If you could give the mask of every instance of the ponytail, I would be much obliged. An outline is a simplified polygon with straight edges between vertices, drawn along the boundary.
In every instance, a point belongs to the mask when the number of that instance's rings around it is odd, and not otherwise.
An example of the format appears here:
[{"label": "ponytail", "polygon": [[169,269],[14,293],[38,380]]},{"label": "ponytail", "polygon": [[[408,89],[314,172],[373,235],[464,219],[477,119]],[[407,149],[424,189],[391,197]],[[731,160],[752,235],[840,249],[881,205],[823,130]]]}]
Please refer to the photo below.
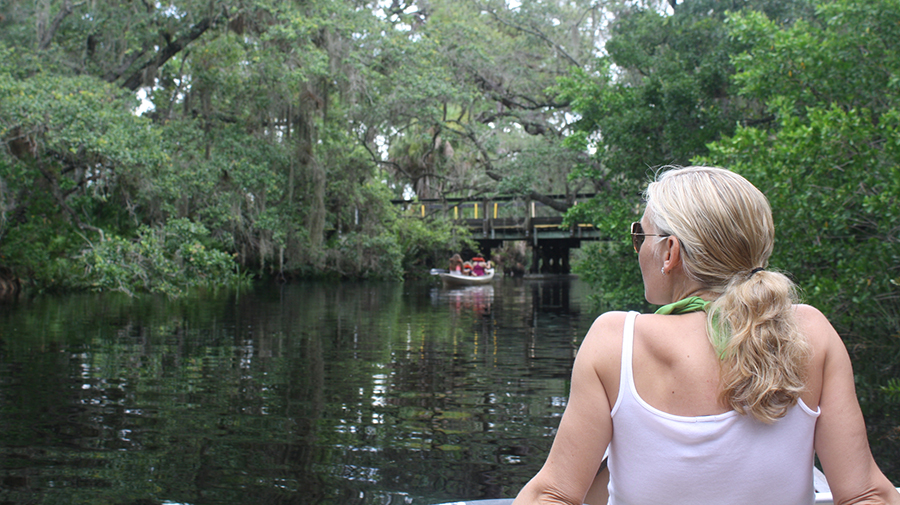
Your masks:
[{"label": "ponytail", "polygon": [[792,282],[783,274],[769,271],[759,271],[749,276],[740,274],[728,284],[723,294],[709,305],[708,333],[721,359],[722,402],[739,412],[751,415],[761,421],[769,423],[785,415],[789,407],[793,406],[805,389],[810,346],[798,328],[795,320],[793,305],[796,300],[796,290]]}]

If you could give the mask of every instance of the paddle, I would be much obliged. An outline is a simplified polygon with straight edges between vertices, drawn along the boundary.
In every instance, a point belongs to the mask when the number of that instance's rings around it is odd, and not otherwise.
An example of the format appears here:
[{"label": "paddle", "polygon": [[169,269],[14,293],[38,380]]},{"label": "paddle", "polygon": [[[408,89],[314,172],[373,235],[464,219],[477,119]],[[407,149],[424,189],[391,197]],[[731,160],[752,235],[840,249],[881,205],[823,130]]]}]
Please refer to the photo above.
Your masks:
[{"label": "paddle", "polygon": [[430,275],[438,275],[442,273],[448,273],[448,271],[444,269],[432,268],[430,271]]}]

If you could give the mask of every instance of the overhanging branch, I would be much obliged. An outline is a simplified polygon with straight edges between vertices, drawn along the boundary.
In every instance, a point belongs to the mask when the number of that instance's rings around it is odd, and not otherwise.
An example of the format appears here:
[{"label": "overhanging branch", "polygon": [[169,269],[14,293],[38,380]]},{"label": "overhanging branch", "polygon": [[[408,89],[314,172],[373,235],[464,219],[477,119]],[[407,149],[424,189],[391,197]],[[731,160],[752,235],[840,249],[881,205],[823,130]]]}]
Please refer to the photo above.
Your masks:
[{"label": "overhanging branch", "polygon": [[[215,25],[225,15],[223,14],[214,18],[205,18],[196,24],[192,26],[188,33],[172,41],[160,50],[155,57],[150,59],[133,72],[130,76],[126,78],[122,86],[133,91],[137,90],[145,80],[145,75],[148,69],[160,67],[194,41]],[[116,75],[109,81],[116,81],[120,75]]]},{"label": "overhanging branch", "polygon": [[60,10],[54,18],[47,30],[41,35],[41,39],[39,43],[39,50],[46,50],[50,45],[55,34],[59,28],[63,20],[71,14],[75,7],[79,7],[85,3],[83,1],[73,5],[70,0],[66,0]]}]

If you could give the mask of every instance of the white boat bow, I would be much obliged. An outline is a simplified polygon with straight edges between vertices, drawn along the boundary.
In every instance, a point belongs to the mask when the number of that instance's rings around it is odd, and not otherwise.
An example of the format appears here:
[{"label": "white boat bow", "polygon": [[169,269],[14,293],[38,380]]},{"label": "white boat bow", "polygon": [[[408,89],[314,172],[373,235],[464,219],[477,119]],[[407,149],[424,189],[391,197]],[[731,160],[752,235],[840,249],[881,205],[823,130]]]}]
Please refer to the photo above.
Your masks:
[{"label": "white boat bow", "polygon": [[[814,481],[815,495],[814,504],[829,505],[834,505],[833,497],[824,474],[818,468],[814,468]],[[512,505],[513,498],[504,498],[502,499],[490,499],[447,502],[439,505]],[[585,504],[588,505],[603,505],[601,504]],[[900,488],[897,488],[899,493]]]}]

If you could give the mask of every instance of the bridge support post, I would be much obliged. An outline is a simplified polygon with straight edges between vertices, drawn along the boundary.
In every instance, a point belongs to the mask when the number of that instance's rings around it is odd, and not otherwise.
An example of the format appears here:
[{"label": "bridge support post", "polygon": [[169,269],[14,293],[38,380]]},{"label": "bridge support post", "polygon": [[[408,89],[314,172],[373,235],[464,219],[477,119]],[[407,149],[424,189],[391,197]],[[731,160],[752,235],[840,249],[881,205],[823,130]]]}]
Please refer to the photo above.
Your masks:
[{"label": "bridge support post", "polygon": [[532,247],[532,262],[530,270],[531,274],[569,274],[571,271],[570,258],[570,249],[580,247],[580,241],[576,239],[570,239],[568,240],[548,240],[536,241]]}]

